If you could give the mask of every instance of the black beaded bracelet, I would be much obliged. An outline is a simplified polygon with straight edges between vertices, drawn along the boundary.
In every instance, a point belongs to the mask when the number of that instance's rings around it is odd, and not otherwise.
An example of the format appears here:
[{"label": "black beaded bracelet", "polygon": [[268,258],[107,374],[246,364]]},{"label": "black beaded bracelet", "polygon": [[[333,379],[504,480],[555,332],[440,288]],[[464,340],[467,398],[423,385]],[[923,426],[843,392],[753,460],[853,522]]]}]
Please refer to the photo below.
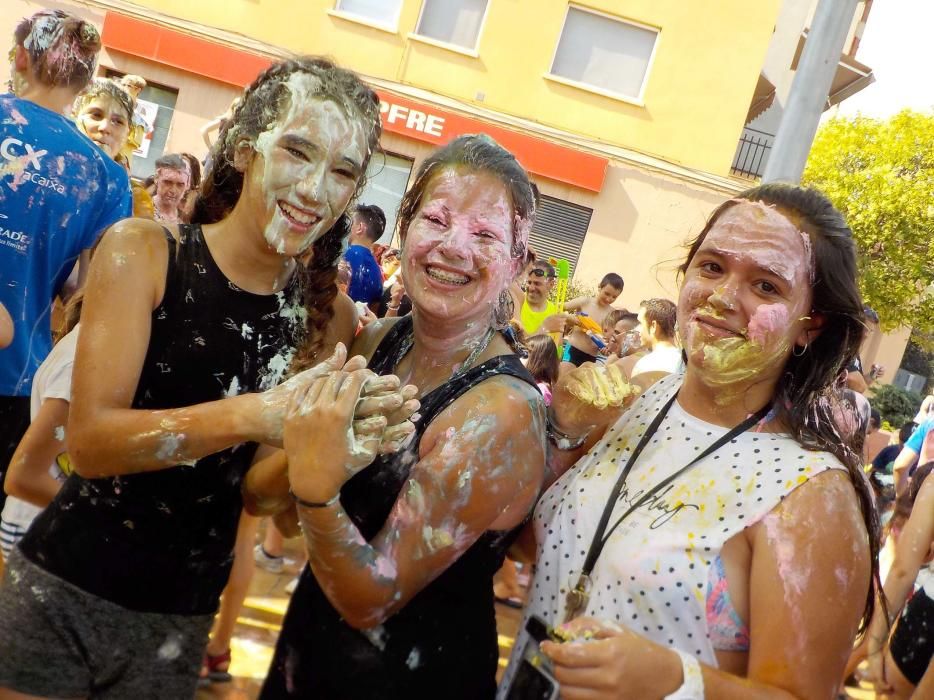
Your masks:
[{"label": "black beaded bracelet", "polygon": [[335,504],[339,501],[340,495],[340,491],[329,500],[325,502],[311,502],[300,498],[289,488],[289,493],[296,504],[306,508],[325,508]]},{"label": "black beaded bracelet", "polygon": [[548,441],[559,450],[564,451],[571,451],[580,448],[584,443],[589,435],[589,431],[580,436],[574,437],[568,435],[560,431],[554,424],[552,417],[551,407],[548,407],[546,415],[546,434]]}]

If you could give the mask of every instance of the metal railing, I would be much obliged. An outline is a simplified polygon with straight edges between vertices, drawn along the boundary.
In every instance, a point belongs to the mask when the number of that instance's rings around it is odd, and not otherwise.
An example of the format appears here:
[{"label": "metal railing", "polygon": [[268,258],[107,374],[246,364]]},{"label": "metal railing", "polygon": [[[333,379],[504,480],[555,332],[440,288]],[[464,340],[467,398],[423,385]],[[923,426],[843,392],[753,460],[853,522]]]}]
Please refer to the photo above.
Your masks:
[{"label": "metal railing", "polygon": [[744,127],[731,168],[731,173],[745,178],[756,179],[760,177],[765,168],[775,135]]}]

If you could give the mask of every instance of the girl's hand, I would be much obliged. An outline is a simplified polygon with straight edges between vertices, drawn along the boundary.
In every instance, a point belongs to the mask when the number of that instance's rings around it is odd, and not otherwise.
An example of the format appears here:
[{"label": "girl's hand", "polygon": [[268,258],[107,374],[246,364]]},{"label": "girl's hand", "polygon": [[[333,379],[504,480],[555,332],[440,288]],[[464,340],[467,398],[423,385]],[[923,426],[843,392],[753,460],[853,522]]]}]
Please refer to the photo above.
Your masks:
[{"label": "girl's hand", "polygon": [[310,385],[300,385],[293,393],[286,418],[284,430],[284,444],[288,462],[288,475],[292,491],[299,499],[320,503],[328,502],[338,493],[343,484],[359,471],[372,463],[378,453],[388,419],[378,411],[355,422],[354,414],[365,383],[376,376],[370,371],[361,369],[349,372],[336,371],[318,379]]},{"label": "girl's hand", "polygon": [[249,394],[241,397],[250,401],[254,419],[257,424],[255,441],[281,448],[283,436],[283,427],[290,399],[295,392],[309,387],[317,380],[336,370],[350,372],[365,368],[366,360],[362,357],[353,357],[348,363],[346,346],[338,342],[331,357],[317,365],[296,375],[279,385],[261,394]]},{"label": "girl's hand", "polygon": [[555,632],[569,640],[562,643],[543,642],[540,649],[553,661],[555,677],[561,685],[561,699],[566,700],[611,700],[659,698],[674,692],[682,685],[681,659],[673,650],[654,643],[619,625],[584,616],[558,628]]},{"label": "girl's hand", "polygon": [[412,384],[401,387],[399,379],[394,374],[371,378],[364,386],[362,398],[358,403],[354,413],[355,421],[360,421],[379,415],[385,416],[386,424],[379,450],[380,454],[390,454],[396,452],[407,444],[409,438],[415,431],[415,427],[411,419],[421,406],[415,398],[418,394],[418,388]]},{"label": "girl's hand", "polygon": [[616,420],[640,392],[639,388],[629,383],[620,368],[615,365],[599,365],[592,363],[586,363],[562,374],[553,389],[552,418],[557,428],[563,433],[573,436],[582,435],[596,428],[606,427]]}]

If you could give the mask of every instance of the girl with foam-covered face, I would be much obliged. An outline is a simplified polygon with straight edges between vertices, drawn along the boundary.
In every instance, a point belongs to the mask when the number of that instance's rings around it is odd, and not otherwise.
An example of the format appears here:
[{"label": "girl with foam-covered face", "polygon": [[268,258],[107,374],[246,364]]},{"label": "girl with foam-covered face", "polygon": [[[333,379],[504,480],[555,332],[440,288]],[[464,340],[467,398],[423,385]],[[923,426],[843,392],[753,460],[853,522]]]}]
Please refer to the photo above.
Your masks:
[{"label": "girl with foam-covered face", "polygon": [[[688,250],[678,308],[678,326],[687,360],[685,373],[657,381],[617,420],[620,411],[599,413],[581,387],[599,370],[587,365],[566,374],[557,385],[553,404],[557,428],[572,437],[586,434],[593,449],[564,450],[558,463],[574,465],[541,498],[534,519],[538,548],[532,612],[559,629],[565,644],[544,643],[541,650],[551,658],[563,698],[834,697],[853,640],[872,607],[879,580],[875,562],[877,522],[871,494],[861,473],[860,443],[848,440],[835,423],[838,372],[858,350],[863,330],[853,237],[838,211],[818,192],[787,185],[764,185],[719,206]],[[600,536],[598,524],[606,510],[608,527]],[[514,657],[505,677],[510,678],[520,660]]]},{"label": "girl with foam-covered face", "polygon": [[[356,386],[353,377],[318,384],[293,403],[284,435],[291,489],[300,499],[297,511],[310,560],[294,593],[262,697],[436,697],[474,699],[494,694],[497,651],[491,579],[540,491],[544,466],[543,401],[533,381],[502,332],[511,315],[509,287],[524,265],[536,198],[527,174],[512,155],[484,136],[463,136],[426,158],[401,205],[399,219],[405,282],[414,309],[410,315],[371,323],[358,337],[352,350],[368,357],[369,367],[380,375],[393,374],[418,387],[419,413],[415,436],[397,455],[375,458],[371,445],[350,439]],[[399,439],[387,428],[383,440]]]},{"label": "girl with foam-covered face", "polygon": [[[263,499],[262,484],[249,474],[285,480],[288,474],[276,461],[290,399],[336,369],[369,380],[361,359],[346,360],[357,322],[354,304],[336,290],[337,263],[348,224],[342,213],[357,190],[380,133],[378,97],[355,75],[323,59],[305,57],[274,64],[247,89],[212,153],[213,168],[204,181],[192,222],[169,231],[153,221],[129,218],[106,231],[96,252],[83,306],[83,329],[73,376],[74,407],[67,428],[69,455],[76,471],[21,545],[23,559],[10,564],[19,586],[0,589],[0,606],[10,611],[13,599],[19,616],[0,614],[4,640],[15,642],[13,628],[32,630],[28,645],[7,644],[0,660],[0,681],[39,697],[88,697],[106,683],[113,695],[127,698],[157,686],[165,697],[193,696],[208,631],[229,573],[238,523],[244,503]],[[418,403],[407,402],[396,377],[382,377],[354,394],[351,437],[379,449],[384,428],[400,441],[413,429],[407,419]],[[52,677],[35,669],[55,653],[57,672]],[[62,636],[80,640],[81,654],[61,650]],[[94,659],[121,658],[117,667],[99,666]],[[92,630],[106,626],[110,632],[104,641]]]},{"label": "girl with foam-covered face", "polygon": [[712,393],[718,404],[725,405],[757,383],[765,389],[782,373],[785,361],[794,348],[807,346],[811,335],[819,332],[820,319],[810,317],[813,266],[809,237],[774,207],[758,202],[738,202],[715,221],[686,269],[678,307],[678,325],[683,347],[695,371],[690,373],[689,382],[695,377]]},{"label": "girl with foam-covered face", "polygon": [[357,188],[369,156],[366,134],[358,121],[348,119],[343,107],[323,95],[320,81],[307,74],[292,74],[286,83],[288,94],[288,109],[270,128],[259,135],[253,144],[240,144],[247,154],[255,158],[250,167],[251,187],[261,183],[261,208],[257,205],[257,217],[267,220],[263,230],[266,242],[279,254],[293,256],[303,253],[332,226],[337,217],[344,212]]}]

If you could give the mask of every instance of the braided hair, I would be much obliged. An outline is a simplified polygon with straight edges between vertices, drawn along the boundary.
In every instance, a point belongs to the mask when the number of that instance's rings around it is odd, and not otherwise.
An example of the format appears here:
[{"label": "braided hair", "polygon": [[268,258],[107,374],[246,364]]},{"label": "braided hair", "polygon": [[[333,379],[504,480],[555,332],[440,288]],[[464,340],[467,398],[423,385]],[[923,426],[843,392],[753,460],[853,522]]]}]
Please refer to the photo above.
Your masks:
[{"label": "braided hair", "polygon": [[[195,223],[214,223],[226,217],[235,206],[242,191],[244,174],[234,166],[234,154],[245,142],[254,147],[259,136],[273,127],[288,107],[291,95],[287,82],[293,73],[308,73],[319,82],[318,95],[337,104],[348,119],[361,122],[367,137],[367,150],[362,165],[365,172],[371,154],[378,148],[381,131],[378,96],[355,74],[322,57],[304,56],[274,64],[258,76],[238,101],[230,119],[225,121],[210,154],[211,167],[204,175],[192,218]],[[350,218],[344,212],[330,229],[313,243],[309,263],[298,266],[307,316],[305,341],[295,355],[292,370],[297,371],[314,364],[322,347],[326,329],[334,316],[333,303],[337,295],[337,266],[342,250],[342,241],[350,232]],[[352,199],[356,198],[364,184],[362,177]]]}]

